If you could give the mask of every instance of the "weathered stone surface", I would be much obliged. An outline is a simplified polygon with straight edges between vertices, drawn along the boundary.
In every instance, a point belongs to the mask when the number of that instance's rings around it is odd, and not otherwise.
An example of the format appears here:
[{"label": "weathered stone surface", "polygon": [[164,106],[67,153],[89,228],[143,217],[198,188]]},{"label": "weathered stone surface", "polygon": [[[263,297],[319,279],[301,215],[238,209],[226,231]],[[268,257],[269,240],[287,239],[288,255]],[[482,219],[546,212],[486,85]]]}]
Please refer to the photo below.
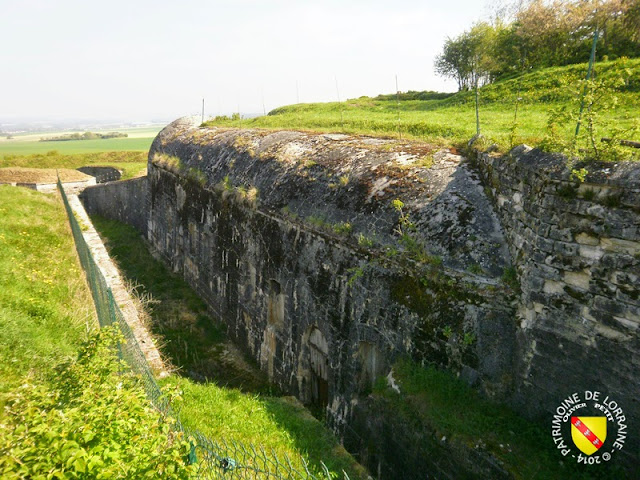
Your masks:
[{"label": "weathered stone surface", "polygon": [[[522,329],[519,333],[522,348],[516,356],[523,360],[516,372],[516,391],[513,398],[514,405],[531,415],[548,419],[559,399],[569,392],[595,388],[618,398],[628,417],[640,422],[640,380],[635,371],[640,360],[637,301],[640,289],[637,272],[640,264],[640,246],[637,226],[640,219],[638,204],[640,181],[640,165],[632,163],[578,165],[574,168],[585,168],[589,171],[583,184],[573,179],[564,159],[522,146],[503,158],[480,153],[476,162],[486,184],[497,185],[491,196],[502,223],[522,288],[521,305],[529,305],[534,301],[540,308],[519,309]],[[527,233],[526,225],[539,225],[541,221],[552,228],[531,238]],[[515,189],[523,193],[518,208],[502,199]],[[629,438],[624,455],[635,457],[640,440]],[[531,188],[520,189],[524,178]]]},{"label": "weathered stone surface", "polygon": [[111,167],[89,166],[77,168],[77,170],[88,175],[94,176],[98,184],[119,180],[121,177],[121,171],[115,168]]},{"label": "weathered stone surface", "polygon": [[[583,185],[573,178],[564,158],[521,146],[506,156],[479,154],[472,164],[448,152],[431,152],[431,147],[389,140],[300,133],[198,128],[188,121],[176,121],[154,140],[149,156],[148,239],[176,272],[181,272],[228,326],[232,336],[254,356],[275,383],[304,400],[328,404],[329,421],[340,432],[355,419],[353,405],[376,375],[385,375],[397,355],[408,354],[418,361],[440,364],[460,374],[486,393],[508,401],[523,414],[548,421],[559,402],[574,390],[598,390],[616,397],[630,419],[640,419],[639,339],[640,217],[636,198],[640,193],[640,165],[628,164],[590,165]],[[633,456],[639,439],[630,437],[623,453]],[[399,210],[391,204],[396,199],[403,201]],[[503,273],[513,290],[501,280]]]},{"label": "weathered stone surface", "polygon": [[149,212],[148,207],[149,198],[147,177],[142,177],[111,184],[106,188],[102,186],[90,187],[83,190],[80,197],[88,213],[92,215],[97,214],[107,218],[117,220],[133,226],[146,236]]}]

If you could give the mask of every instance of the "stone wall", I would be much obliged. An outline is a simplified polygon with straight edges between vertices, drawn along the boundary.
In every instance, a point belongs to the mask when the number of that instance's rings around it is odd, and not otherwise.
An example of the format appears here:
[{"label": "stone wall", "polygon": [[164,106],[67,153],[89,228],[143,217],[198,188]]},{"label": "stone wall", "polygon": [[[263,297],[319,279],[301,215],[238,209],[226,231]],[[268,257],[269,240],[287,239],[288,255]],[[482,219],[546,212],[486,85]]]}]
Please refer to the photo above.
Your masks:
[{"label": "stone wall", "polygon": [[112,167],[88,166],[77,168],[77,170],[88,175],[94,176],[98,184],[114,181],[120,180],[121,176],[121,172],[117,169]]},{"label": "stone wall", "polygon": [[[572,170],[566,167],[566,159],[521,146],[506,156],[479,154],[477,163],[505,230],[510,251],[523,289],[518,310],[518,327],[519,348],[513,404],[530,416],[548,418],[563,398],[575,391],[596,390],[607,393],[623,407],[632,432],[638,430],[640,418],[640,339],[638,332],[640,319],[640,164],[577,164]],[[639,438],[635,436],[624,451],[629,456],[637,455]],[[589,172],[582,182],[571,170],[579,172],[582,167]]]},{"label": "stone wall", "polygon": [[[507,156],[479,154],[472,164],[450,152],[399,141],[331,135],[201,128],[182,120],[169,125],[154,141],[149,154],[148,191],[144,182],[86,189],[85,202],[107,215],[138,226],[161,256],[197,290],[228,328],[230,335],[258,361],[275,383],[304,401],[328,405],[328,418],[338,432],[367,415],[367,405],[359,401],[399,355],[410,355],[417,362],[442,364],[490,396],[506,401],[527,417],[541,419],[547,424],[559,403],[574,391],[597,390],[615,396],[627,415],[630,431],[637,431],[640,386],[638,325],[640,321],[640,167],[632,164],[589,165],[583,182],[570,172],[565,159],[519,146]],[[630,436],[624,453],[632,458],[638,450],[638,437]]]},{"label": "stone wall", "polygon": [[514,366],[515,329],[514,292],[500,279],[508,264],[508,252],[498,221],[476,175],[462,158],[443,151],[430,156],[431,169],[421,168],[424,152],[406,152],[412,145],[341,136],[199,128],[176,121],[156,138],[149,153],[150,211],[147,237],[154,248],[196,289],[228,327],[230,335],[256,359],[277,385],[305,401],[328,405],[329,419],[339,432],[349,418],[351,406],[400,355],[410,355],[419,362],[435,362],[461,374],[489,394],[503,396],[509,388],[506,379]]},{"label": "stone wall", "polygon": [[147,176],[87,188],[79,195],[89,215],[100,215],[106,218],[117,220],[133,226],[146,236],[148,220],[148,203],[149,201]]}]

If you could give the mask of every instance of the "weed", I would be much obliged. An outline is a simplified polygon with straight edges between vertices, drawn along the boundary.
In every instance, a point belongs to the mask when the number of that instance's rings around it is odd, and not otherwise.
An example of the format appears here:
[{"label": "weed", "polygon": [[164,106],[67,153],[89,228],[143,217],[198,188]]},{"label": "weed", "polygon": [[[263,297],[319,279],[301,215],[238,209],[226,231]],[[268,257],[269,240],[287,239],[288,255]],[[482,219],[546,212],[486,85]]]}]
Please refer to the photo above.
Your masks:
[{"label": "weed", "polygon": [[561,197],[565,199],[573,199],[577,197],[577,190],[574,186],[570,185],[563,185],[563,186],[557,189],[557,194]]},{"label": "weed", "polygon": [[444,337],[448,340],[452,337],[453,333],[451,326],[448,325],[442,328],[442,333]]},{"label": "weed", "polygon": [[502,282],[510,287],[514,290],[519,290],[519,282],[516,269],[513,267],[508,267],[504,269],[501,279]]},{"label": "weed", "polygon": [[351,233],[352,229],[352,225],[348,222],[339,222],[341,223],[333,224],[332,228],[334,232],[340,235],[348,235]]},{"label": "weed", "polygon": [[362,233],[359,233],[357,239],[358,245],[365,248],[369,248],[373,247],[374,243],[374,240],[366,236]]},{"label": "weed", "polygon": [[476,338],[475,334],[471,332],[466,332],[463,337],[463,342],[462,340],[463,345],[468,346],[472,345],[475,342]]},{"label": "weed", "polygon": [[475,263],[473,263],[468,267],[468,271],[473,274],[480,275],[484,272],[482,268],[479,264]]}]

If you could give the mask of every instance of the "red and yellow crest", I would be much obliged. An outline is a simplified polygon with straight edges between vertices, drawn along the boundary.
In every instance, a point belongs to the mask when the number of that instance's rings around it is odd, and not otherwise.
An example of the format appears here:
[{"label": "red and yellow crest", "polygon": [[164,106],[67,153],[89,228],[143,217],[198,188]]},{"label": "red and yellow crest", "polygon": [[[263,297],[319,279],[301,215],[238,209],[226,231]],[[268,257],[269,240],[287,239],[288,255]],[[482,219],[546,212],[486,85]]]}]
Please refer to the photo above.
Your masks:
[{"label": "red and yellow crest", "polygon": [[571,433],[574,444],[586,455],[591,455],[596,452],[601,448],[605,441],[607,433],[607,417],[587,417],[581,416],[579,417],[571,417]]}]

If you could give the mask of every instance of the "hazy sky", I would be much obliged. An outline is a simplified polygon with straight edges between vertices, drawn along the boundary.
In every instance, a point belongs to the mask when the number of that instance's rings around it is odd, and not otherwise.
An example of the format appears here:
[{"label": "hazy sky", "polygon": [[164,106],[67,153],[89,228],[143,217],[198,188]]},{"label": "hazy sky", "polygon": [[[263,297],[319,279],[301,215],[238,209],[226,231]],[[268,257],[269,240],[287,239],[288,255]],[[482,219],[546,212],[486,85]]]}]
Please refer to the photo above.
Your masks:
[{"label": "hazy sky", "polygon": [[108,0],[0,0],[0,118],[25,117],[85,118],[135,120],[168,119],[200,112],[202,97],[206,99],[207,115],[237,111],[262,113],[276,107],[292,103],[336,100],[336,77],[341,99],[394,92],[397,73],[400,90],[455,90],[455,84],[433,74],[433,62],[447,36],[455,36],[488,13],[484,0],[396,0],[288,1]]}]

